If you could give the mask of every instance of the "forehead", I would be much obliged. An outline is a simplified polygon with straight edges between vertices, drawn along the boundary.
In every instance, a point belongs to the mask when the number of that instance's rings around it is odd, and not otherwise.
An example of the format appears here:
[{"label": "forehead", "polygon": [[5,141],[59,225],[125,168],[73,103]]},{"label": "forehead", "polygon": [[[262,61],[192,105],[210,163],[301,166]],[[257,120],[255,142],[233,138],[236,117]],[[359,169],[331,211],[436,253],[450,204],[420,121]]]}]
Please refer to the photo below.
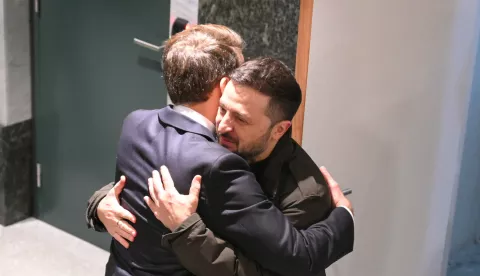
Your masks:
[{"label": "forehead", "polygon": [[265,114],[265,110],[267,109],[269,103],[270,97],[267,96],[252,88],[235,84],[233,81],[229,81],[221,97],[220,102],[225,108],[232,109],[232,111],[240,111],[245,112],[256,115],[259,113]]}]

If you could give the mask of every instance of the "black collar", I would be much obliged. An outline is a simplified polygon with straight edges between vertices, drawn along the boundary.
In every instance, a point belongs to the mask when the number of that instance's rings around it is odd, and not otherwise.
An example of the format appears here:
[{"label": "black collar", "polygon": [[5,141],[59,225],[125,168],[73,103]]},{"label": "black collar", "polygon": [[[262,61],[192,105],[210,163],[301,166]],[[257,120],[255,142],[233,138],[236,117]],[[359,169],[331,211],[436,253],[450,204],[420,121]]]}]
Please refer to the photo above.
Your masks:
[{"label": "black collar", "polygon": [[263,172],[259,172],[256,176],[258,181],[261,185],[264,191],[272,200],[276,199],[280,178],[282,174],[289,169],[288,166],[289,162],[293,157],[294,146],[294,142],[291,136],[291,130],[288,130],[277,143],[274,149],[270,155],[267,159],[267,163]]}]

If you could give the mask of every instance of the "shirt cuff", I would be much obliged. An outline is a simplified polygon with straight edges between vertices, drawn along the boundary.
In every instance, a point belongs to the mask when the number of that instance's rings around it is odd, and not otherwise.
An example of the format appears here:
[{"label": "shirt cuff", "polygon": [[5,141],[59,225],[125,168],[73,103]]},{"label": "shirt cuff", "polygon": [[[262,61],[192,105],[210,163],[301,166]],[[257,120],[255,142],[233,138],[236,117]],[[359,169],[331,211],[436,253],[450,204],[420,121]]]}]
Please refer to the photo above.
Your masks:
[{"label": "shirt cuff", "polygon": [[354,223],[355,226],[355,219],[353,214],[351,210],[345,206],[337,206],[343,208],[347,210],[351,216]]}]

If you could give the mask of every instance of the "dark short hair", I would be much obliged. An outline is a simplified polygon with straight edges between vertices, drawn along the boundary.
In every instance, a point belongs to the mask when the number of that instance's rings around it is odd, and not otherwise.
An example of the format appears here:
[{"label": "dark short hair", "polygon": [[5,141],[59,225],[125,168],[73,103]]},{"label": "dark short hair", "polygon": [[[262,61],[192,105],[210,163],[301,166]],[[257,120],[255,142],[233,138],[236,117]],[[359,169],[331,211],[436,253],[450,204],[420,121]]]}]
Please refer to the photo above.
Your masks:
[{"label": "dark short hair", "polygon": [[261,57],[246,62],[232,72],[229,76],[231,80],[234,84],[251,88],[258,91],[263,94],[270,97],[269,105],[267,109],[266,114],[271,120],[273,124],[283,120],[292,120],[298,109],[302,100],[302,93],[300,87],[295,78],[291,70],[281,61],[277,59],[269,57]]},{"label": "dark short hair", "polygon": [[163,73],[167,90],[171,100],[175,104],[197,103],[207,101],[211,92],[221,79],[240,65],[241,61],[240,57],[243,49],[243,41],[239,35],[232,30],[224,26],[209,24],[198,25],[174,35],[166,42],[162,59],[163,65]]}]

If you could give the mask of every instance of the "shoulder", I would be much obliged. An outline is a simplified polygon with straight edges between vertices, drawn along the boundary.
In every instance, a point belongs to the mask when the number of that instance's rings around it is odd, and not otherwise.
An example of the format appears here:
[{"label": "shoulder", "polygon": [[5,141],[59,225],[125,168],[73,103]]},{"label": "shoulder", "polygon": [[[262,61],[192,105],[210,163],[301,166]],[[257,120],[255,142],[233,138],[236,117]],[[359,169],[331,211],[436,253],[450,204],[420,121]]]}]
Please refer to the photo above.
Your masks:
[{"label": "shoulder", "polygon": [[303,196],[329,196],[329,189],[328,185],[319,168],[313,160],[305,151],[301,146],[295,143],[292,158],[289,162],[289,168],[293,178],[297,184],[299,189]]},{"label": "shoulder", "polygon": [[225,151],[219,152],[218,156],[212,164],[212,169],[221,171],[224,170],[246,170],[250,171],[250,168],[246,160],[241,157],[240,156],[225,149],[223,150]]},{"label": "shoulder", "polygon": [[193,155],[195,159],[202,161],[209,169],[207,177],[214,179],[222,175],[226,175],[238,173],[245,171],[250,172],[250,168],[247,162],[243,158],[236,154],[231,152],[220,145],[218,143],[206,141],[203,137],[196,137],[190,141],[190,148],[194,151]]},{"label": "shoulder", "polygon": [[296,227],[303,228],[308,226],[315,222],[319,221],[325,218],[331,210],[332,200],[329,187],[318,167],[310,157],[297,143],[294,148],[294,152],[288,164],[289,169],[283,185],[284,189],[280,195],[280,204],[282,209],[290,218]]},{"label": "shoulder", "polygon": [[[231,173],[231,171],[238,171],[244,170],[249,171],[249,166],[245,160],[236,154],[231,152],[215,142],[213,142],[201,135],[194,133],[187,132],[174,135],[175,143],[170,143],[170,150],[167,150],[169,157],[167,160],[175,160],[176,166],[182,166],[189,167],[196,174],[202,174],[202,183],[206,181],[211,182],[220,182],[213,179],[225,174]],[[165,148],[165,141],[156,136],[155,143],[159,144],[155,148]]]},{"label": "shoulder", "polygon": [[129,131],[141,127],[143,122],[149,122],[147,121],[153,122],[157,121],[157,115],[159,111],[160,110],[146,110],[140,109],[142,110],[136,110],[130,113],[124,118],[122,126],[122,132]]},{"label": "shoulder", "polygon": [[254,175],[250,170],[248,163],[240,156],[225,149],[223,150],[219,150],[215,149],[215,152],[211,155],[211,159],[207,161],[209,169],[205,178],[201,178],[208,194],[217,195],[210,199],[217,201],[231,200],[238,202],[236,199],[240,200],[244,203],[249,203],[254,199],[263,198],[264,194]]},{"label": "shoulder", "polygon": [[159,111],[158,109],[152,110],[148,110],[140,109],[131,112],[126,116],[123,122],[125,123],[123,124],[130,123],[137,123],[144,120],[148,118],[151,118],[157,115]]}]

